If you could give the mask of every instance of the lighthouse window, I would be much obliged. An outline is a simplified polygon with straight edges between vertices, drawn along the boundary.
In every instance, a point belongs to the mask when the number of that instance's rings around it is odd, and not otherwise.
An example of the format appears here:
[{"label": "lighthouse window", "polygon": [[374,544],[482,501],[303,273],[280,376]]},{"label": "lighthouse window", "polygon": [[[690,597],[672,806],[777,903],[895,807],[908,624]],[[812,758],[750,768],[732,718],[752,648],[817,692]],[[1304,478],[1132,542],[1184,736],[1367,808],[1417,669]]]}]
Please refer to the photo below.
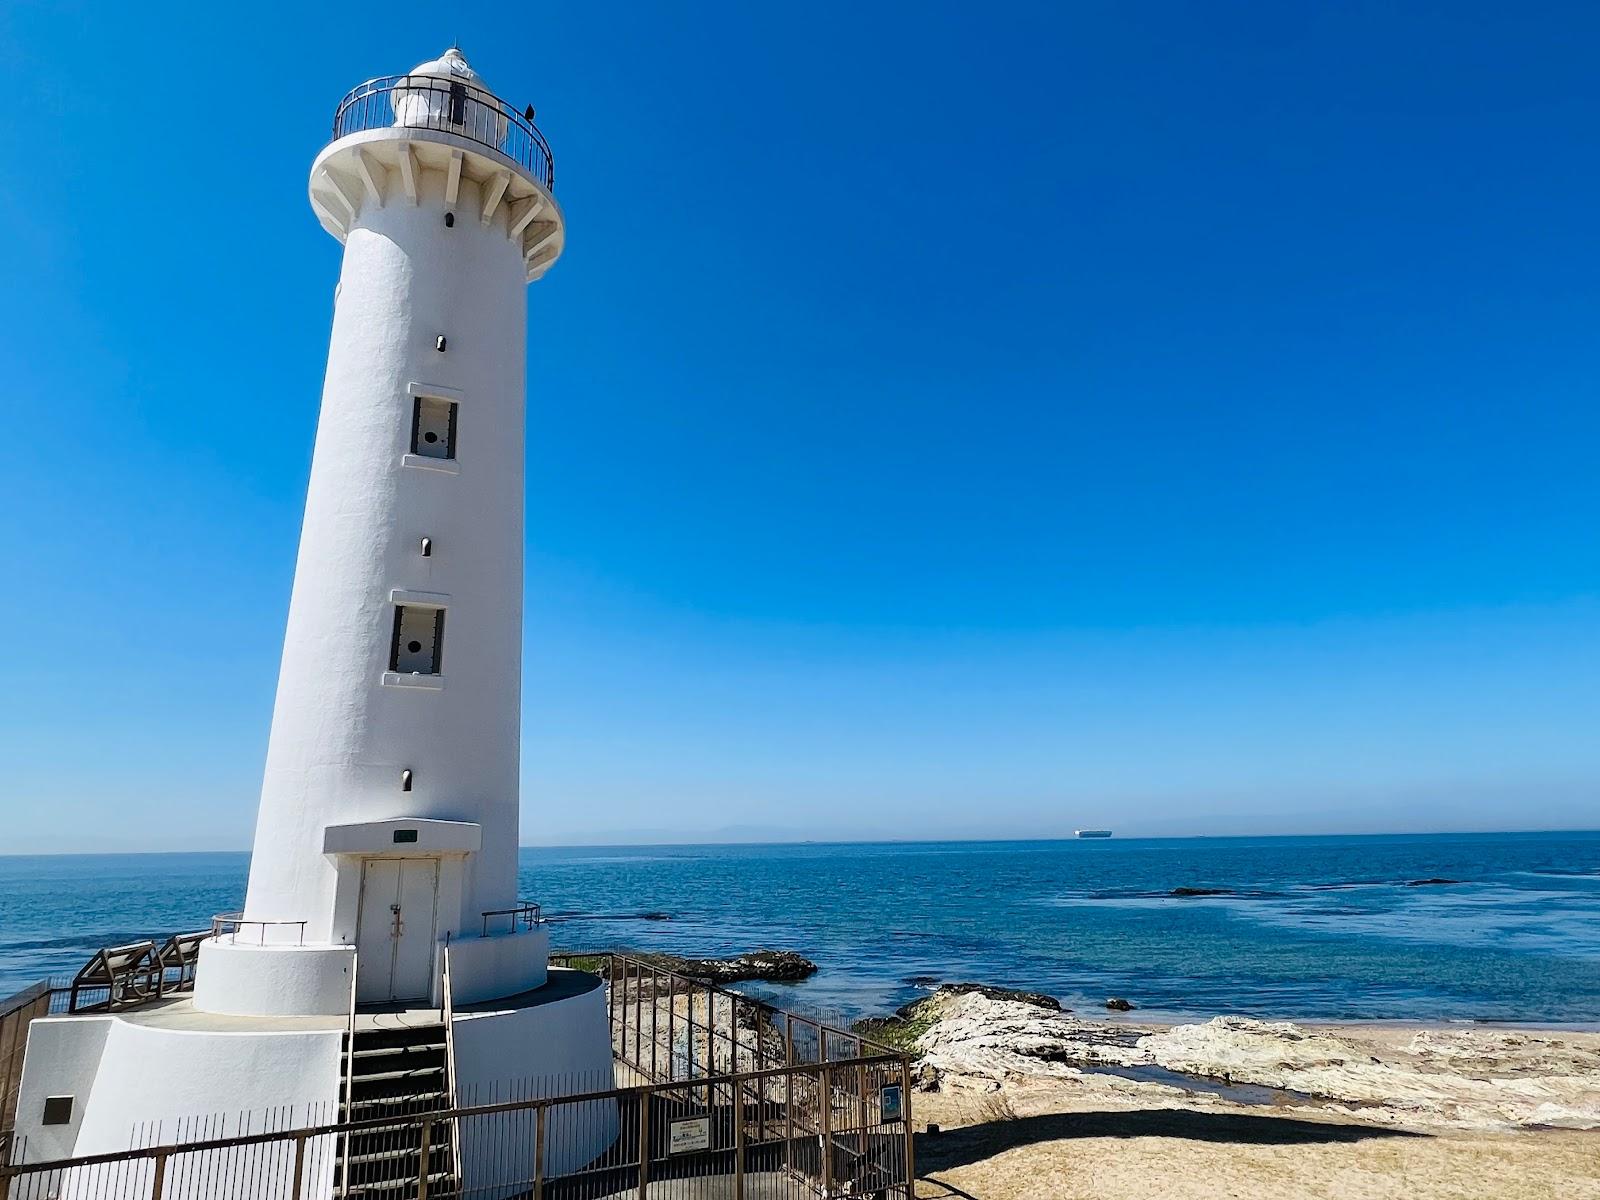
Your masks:
[{"label": "lighthouse window", "polygon": [[430,396],[417,396],[415,400],[411,444],[412,452],[422,456],[440,459],[454,459],[455,453],[458,405],[454,402]]},{"label": "lighthouse window", "polygon": [[437,675],[441,670],[443,628],[445,613],[443,608],[396,605],[390,669],[403,674]]}]

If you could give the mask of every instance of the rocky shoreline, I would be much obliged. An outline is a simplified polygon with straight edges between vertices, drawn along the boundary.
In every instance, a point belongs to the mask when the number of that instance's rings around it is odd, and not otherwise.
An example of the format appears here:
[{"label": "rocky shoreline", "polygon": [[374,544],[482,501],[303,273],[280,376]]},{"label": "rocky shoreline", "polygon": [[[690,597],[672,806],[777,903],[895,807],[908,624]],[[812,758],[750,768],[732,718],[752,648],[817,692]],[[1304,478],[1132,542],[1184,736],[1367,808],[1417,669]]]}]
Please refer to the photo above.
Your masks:
[{"label": "rocky shoreline", "polygon": [[1052,1089],[1128,1103],[1156,1100],[1190,1106],[1261,1104],[1400,1127],[1494,1130],[1542,1128],[1600,1130],[1600,1033],[1469,1028],[1400,1029],[1380,1026],[1317,1026],[1229,1017],[1176,1025],[1088,1019],[1062,1011],[1054,999],[972,984],[946,985],[888,1017],[860,1023],[860,1032],[919,1055],[918,1077],[924,1090],[954,1092]]}]

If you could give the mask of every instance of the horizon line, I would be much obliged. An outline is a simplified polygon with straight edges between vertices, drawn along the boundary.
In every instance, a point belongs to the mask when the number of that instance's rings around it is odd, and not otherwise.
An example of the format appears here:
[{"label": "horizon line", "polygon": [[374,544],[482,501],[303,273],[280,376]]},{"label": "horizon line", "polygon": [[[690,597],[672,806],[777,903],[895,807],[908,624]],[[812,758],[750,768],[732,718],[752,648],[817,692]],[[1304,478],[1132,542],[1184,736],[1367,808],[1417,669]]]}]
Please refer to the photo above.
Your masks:
[{"label": "horizon line", "polygon": [[[1600,835],[1600,827],[1582,828],[1554,828],[1281,833],[1245,834],[1146,834],[1085,839],[1070,835],[975,838],[894,838],[780,839],[675,841],[519,843],[517,849],[595,849],[684,848],[715,846],[772,847],[806,845],[837,846],[862,845],[983,845],[1062,842],[1213,841],[1339,837],[1362,838],[1524,836],[1539,835]],[[212,848],[183,850],[67,850],[16,852],[0,852],[0,859],[41,857],[234,854],[251,854],[251,848]]]}]

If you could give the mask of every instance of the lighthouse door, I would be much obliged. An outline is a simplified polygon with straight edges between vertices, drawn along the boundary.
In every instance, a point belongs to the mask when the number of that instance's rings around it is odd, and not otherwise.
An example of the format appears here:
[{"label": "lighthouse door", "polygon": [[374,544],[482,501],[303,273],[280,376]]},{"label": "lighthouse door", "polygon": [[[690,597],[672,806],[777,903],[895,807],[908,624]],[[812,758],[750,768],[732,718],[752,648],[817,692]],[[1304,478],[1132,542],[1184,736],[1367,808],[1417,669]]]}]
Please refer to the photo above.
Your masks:
[{"label": "lighthouse door", "polygon": [[433,952],[435,939],[438,866],[437,859],[371,859],[364,861],[357,939],[358,962],[357,999],[367,1004],[428,999],[431,993]]}]

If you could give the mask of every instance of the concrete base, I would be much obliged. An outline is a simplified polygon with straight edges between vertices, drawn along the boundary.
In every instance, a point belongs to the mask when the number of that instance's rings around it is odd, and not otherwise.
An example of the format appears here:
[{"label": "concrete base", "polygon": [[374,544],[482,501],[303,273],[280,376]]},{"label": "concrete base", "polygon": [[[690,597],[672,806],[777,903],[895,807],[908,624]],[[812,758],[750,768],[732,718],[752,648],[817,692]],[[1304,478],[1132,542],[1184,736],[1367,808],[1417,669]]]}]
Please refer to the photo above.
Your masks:
[{"label": "concrete base", "polygon": [[[34,1162],[125,1150],[132,1144],[147,1145],[336,1121],[342,1084],[344,1019],[324,1017],[243,1017],[202,1011],[183,999],[114,1015],[40,1018],[30,1028],[15,1124],[20,1161]],[[555,968],[544,986],[517,996],[458,1009],[454,1026],[457,1100],[465,1104],[608,1089],[613,1085],[610,1034],[603,981],[592,975]],[[463,1121],[458,1165],[466,1188],[479,1200],[488,1200],[526,1190],[525,1163],[505,1154],[506,1139],[523,1135],[519,1114]],[[578,1168],[602,1153],[618,1136],[616,1104],[606,1102],[565,1108],[551,1118],[545,1170],[551,1175]],[[261,1171],[289,1167],[266,1154],[226,1160],[203,1154],[174,1158],[170,1170],[198,1172],[191,1181],[168,1176],[169,1194],[184,1195],[190,1182],[211,1200],[250,1200],[276,1191],[263,1185]],[[332,1150],[318,1154],[301,1187],[306,1198],[331,1195]],[[59,1181],[61,1197],[87,1193],[104,1182],[93,1168],[80,1168]],[[437,1009],[358,1014],[358,1024],[437,1020]],[[71,1095],[73,1116],[67,1124],[43,1125],[44,1100]],[[531,1152],[533,1112],[525,1114]]]},{"label": "concrete base", "polygon": [[351,972],[355,964],[355,948],[343,945],[259,945],[214,938],[201,943],[195,979],[194,1006],[199,1010],[231,1015],[269,1017],[311,1015],[347,1016],[350,1004]]}]

